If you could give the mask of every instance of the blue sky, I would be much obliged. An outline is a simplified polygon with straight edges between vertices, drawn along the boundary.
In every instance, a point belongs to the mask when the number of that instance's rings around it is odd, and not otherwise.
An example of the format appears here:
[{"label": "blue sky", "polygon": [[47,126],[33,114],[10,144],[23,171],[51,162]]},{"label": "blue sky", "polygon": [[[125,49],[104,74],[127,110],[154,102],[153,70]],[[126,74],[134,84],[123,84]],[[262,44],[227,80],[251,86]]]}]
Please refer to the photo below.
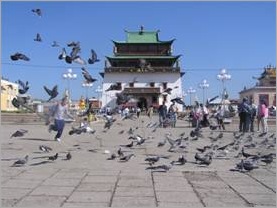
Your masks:
[{"label": "blue sky", "polygon": [[[76,2],[1,2],[2,36],[2,45],[1,70],[2,76],[12,81],[20,79],[24,81],[28,80],[31,86],[29,92],[33,98],[49,98],[41,86],[45,85],[51,87],[57,84],[61,95],[67,85],[66,81],[62,79],[62,74],[70,67],[79,76],[70,83],[73,99],[79,99],[81,95],[86,95],[85,90],[82,86],[83,78],[81,74],[81,65],[75,64],[67,64],[57,58],[61,49],[51,47],[52,41],[57,41],[62,47],[72,41],[81,41],[81,55],[85,60],[89,57],[91,47],[96,51],[101,61],[86,67],[98,80],[88,92],[88,96],[97,96],[95,90],[102,80],[98,73],[103,71],[105,56],[112,55],[113,47],[111,40],[125,40],[124,28],[130,31],[138,30],[140,25],[144,25],[145,30],[160,30],[159,36],[160,40],[176,39],[173,45],[173,51],[175,55],[181,54],[180,62],[182,69],[186,73],[183,77],[183,88],[185,92],[191,86],[197,90],[196,96],[202,101],[202,91],[197,85],[205,78],[210,85],[208,89],[208,97],[218,96],[222,89],[222,84],[215,78],[221,68],[226,68],[233,78],[226,83],[230,98],[239,98],[238,92],[242,90],[244,86],[249,87],[255,85],[256,81],[251,77],[260,75],[267,64],[276,65],[276,11],[275,2]],[[10,55],[16,52],[22,52],[31,58],[30,62],[19,61],[11,62]],[[30,11],[39,7],[43,13],[41,18]],[[36,33],[40,33],[43,40],[42,44],[34,41]],[[189,95],[185,99],[188,104]]]}]

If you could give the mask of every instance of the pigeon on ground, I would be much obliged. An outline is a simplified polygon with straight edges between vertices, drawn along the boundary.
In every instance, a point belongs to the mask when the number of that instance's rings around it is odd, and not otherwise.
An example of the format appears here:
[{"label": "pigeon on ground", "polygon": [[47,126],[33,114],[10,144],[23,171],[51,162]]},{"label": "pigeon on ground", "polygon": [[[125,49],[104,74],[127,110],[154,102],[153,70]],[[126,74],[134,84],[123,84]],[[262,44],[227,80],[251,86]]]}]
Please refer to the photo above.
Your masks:
[{"label": "pigeon on ground", "polygon": [[85,79],[86,83],[92,83],[98,80],[94,78],[92,78],[92,77],[87,70],[83,67],[81,68],[83,76]]},{"label": "pigeon on ground", "polygon": [[12,166],[21,166],[25,165],[28,161],[29,157],[27,154],[23,159],[20,159],[14,162]]},{"label": "pigeon on ground", "polygon": [[66,160],[70,160],[72,157],[71,153],[69,151],[66,155]]},{"label": "pigeon on ground", "polygon": [[54,156],[50,156],[48,159],[53,161],[57,159],[58,158],[58,154],[57,152]]},{"label": "pigeon on ground", "polygon": [[123,157],[124,155],[120,147],[117,151],[117,153],[119,157]]},{"label": "pigeon on ground", "polygon": [[42,39],[40,34],[38,32],[36,35],[36,39],[35,37],[34,41],[41,42],[42,42]]},{"label": "pigeon on ground", "polygon": [[18,130],[11,135],[10,138],[15,137],[20,137],[24,136],[24,134],[28,133],[28,130],[27,130],[22,129]]},{"label": "pigeon on ground", "polygon": [[42,16],[42,12],[41,9],[37,8],[39,9],[32,9],[31,11],[40,17]]},{"label": "pigeon on ground", "polygon": [[89,65],[90,64],[94,64],[95,62],[99,62],[100,61],[97,57],[97,56],[96,52],[92,49],[91,50],[91,56],[88,60]]},{"label": "pigeon on ground", "polygon": [[258,169],[259,168],[256,164],[256,161],[251,161],[247,160],[247,161],[242,160],[243,169],[247,170],[245,171],[250,171],[254,169]]},{"label": "pigeon on ground", "polygon": [[22,60],[26,61],[30,61],[30,58],[28,57],[24,54],[18,52],[16,53],[15,54],[10,56],[11,60],[13,61]]},{"label": "pigeon on ground", "polygon": [[208,166],[209,165],[211,164],[212,160],[212,156],[211,155],[207,155],[202,157],[197,153],[195,155],[195,159],[197,163],[199,160],[200,163],[198,164],[203,164]]},{"label": "pigeon on ground", "polygon": [[133,147],[134,142],[132,140],[131,143],[130,143],[126,145],[120,145],[121,147],[125,147],[129,148]]},{"label": "pigeon on ground", "polygon": [[146,168],[146,170],[156,170],[166,172],[168,171],[172,168],[172,164],[168,164],[170,165],[165,165],[151,166]]},{"label": "pigeon on ground", "polygon": [[258,155],[250,154],[244,151],[244,147],[242,147],[241,151],[243,156],[246,158],[256,156]]},{"label": "pigeon on ground", "polygon": [[41,151],[46,152],[52,151],[52,148],[49,147],[44,145],[40,145],[39,148]]},{"label": "pigeon on ground", "polygon": [[157,146],[157,147],[161,147],[165,145],[167,140],[168,139],[164,139],[164,140],[158,143]]},{"label": "pigeon on ground", "polygon": [[48,102],[56,97],[57,97],[58,93],[58,87],[56,84],[52,89],[52,90],[49,89],[45,86],[43,86],[44,89],[50,97],[47,102]]},{"label": "pigeon on ground", "polygon": [[21,89],[19,89],[19,93],[21,94],[25,94],[29,89],[29,83],[27,80],[24,84],[24,82],[20,80],[18,80],[18,82],[21,87]]},{"label": "pigeon on ground", "polygon": [[112,153],[110,157],[106,159],[109,160],[113,160],[117,157],[115,153]]},{"label": "pigeon on ground", "polygon": [[130,155],[126,155],[122,157],[120,157],[120,161],[122,162],[126,162],[130,160],[130,159],[136,155],[132,154],[128,154]]},{"label": "pigeon on ground", "polygon": [[184,156],[185,155],[181,155],[181,157],[180,155],[177,161],[172,161],[172,164],[175,165],[184,165],[187,161]]}]

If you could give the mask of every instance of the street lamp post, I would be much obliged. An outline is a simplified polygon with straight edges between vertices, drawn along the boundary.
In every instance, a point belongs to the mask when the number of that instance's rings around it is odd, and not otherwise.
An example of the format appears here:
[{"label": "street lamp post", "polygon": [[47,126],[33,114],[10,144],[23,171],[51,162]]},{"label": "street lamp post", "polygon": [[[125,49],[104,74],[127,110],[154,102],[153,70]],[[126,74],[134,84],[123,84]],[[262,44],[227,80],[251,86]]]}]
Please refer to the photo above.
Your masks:
[{"label": "street lamp post", "polygon": [[82,82],[82,87],[84,87],[86,91],[86,104],[88,104],[88,88],[91,88],[93,85],[93,83],[88,83],[84,82],[83,84]]},{"label": "street lamp post", "polygon": [[193,94],[197,91],[191,87],[189,87],[189,90],[188,88],[187,92],[190,96],[190,106],[192,106],[192,94]]},{"label": "street lamp post", "polygon": [[70,103],[71,101],[71,97],[70,84],[70,80],[76,79],[77,78],[77,74],[73,73],[72,69],[68,69],[67,72],[62,74],[63,78],[67,80],[67,85],[68,95],[68,99]]},{"label": "street lamp post", "polygon": [[99,108],[103,107],[100,105],[100,97],[103,90],[101,89],[100,85],[98,85],[96,90],[94,91],[98,94],[98,98]]},{"label": "street lamp post", "polygon": [[209,86],[209,85],[206,79],[204,79],[199,85],[199,89],[200,87],[203,91],[203,104],[204,106],[205,98],[205,88],[206,90]]},{"label": "street lamp post", "polygon": [[223,110],[225,116],[225,99],[229,98],[228,97],[227,90],[226,91],[225,81],[229,80],[231,79],[231,75],[227,73],[227,70],[225,69],[221,69],[220,73],[217,75],[217,79],[221,81],[222,81],[222,85],[223,89],[222,94],[222,98]]}]

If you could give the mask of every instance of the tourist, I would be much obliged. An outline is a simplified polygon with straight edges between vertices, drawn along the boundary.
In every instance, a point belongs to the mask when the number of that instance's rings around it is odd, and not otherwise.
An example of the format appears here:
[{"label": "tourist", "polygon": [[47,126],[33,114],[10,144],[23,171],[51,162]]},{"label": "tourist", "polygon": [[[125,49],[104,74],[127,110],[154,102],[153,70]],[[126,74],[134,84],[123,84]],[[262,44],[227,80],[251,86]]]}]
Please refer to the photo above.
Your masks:
[{"label": "tourist", "polygon": [[136,109],[137,117],[138,119],[140,116],[141,110],[138,106]]},{"label": "tourist", "polygon": [[163,101],[162,105],[160,105],[158,109],[159,119],[159,123],[160,123],[159,125],[160,127],[164,127],[164,122],[166,118],[167,114],[167,106],[165,105],[165,101]]},{"label": "tourist", "polygon": [[251,99],[250,103],[249,107],[250,105],[250,113],[251,111],[250,116],[250,124],[249,122],[250,127],[250,131],[253,132],[254,132],[254,123],[257,112],[257,107],[254,103],[252,99]]},{"label": "tourist", "polygon": [[224,131],[225,130],[224,119],[224,108],[221,107],[223,106],[219,106],[217,110],[216,114],[215,118],[216,117],[219,129],[221,130],[221,127]]},{"label": "tourist", "polygon": [[170,117],[171,123],[171,127],[176,127],[177,117],[178,110],[177,106],[176,106],[174,101],[172,101],[172,103],[169,108],[168,113]]},{"label": "tourist", "polygon": [[147,113],[148,118],[149,116],[150,121],[152,121],[153,112],[154,110],[152,105],[148,108]]},{"label": "tourist", "polygon": [[57,131],[57,133],[55,136],[55,140],[59,142],[61,141],[61,137],[64,129],[65,123],[64,119],[66,118],[63,116],[67,115],[69,118],[73,119],[73,116],[69,114],[68,109],[68,104],[67,106],[68,99],[67,97],[63,97],[61,101],[62,102],[60,102],[54,106],[51,112],[50,117],[54,117],[54,124],[49,125],[49,132],[53,131]]},{"label": "tourist", "polygon": [[267,134],[268,130],[268,122],[267,124],[268,116],[268,109],[267,104],[265,100],[262,100],[261,103],[261,108],[260,113],[262,128],[262,134],[265,135]]},{"label": "tourist", "polygon": [[209,120],[208,122],[208,117],[209,113],[207,107],[201,103],[200,106],[202,115],[202,119],[201,124],[203,127],[206,127],[210,125]]},{"label": "tourist", "polygon": [[251,115],[250,107],[248,103],[248,100],[245,96],[242,101],[243,102],[239,104],[238,109],[239,116],[240,120],[239,125],[239,131],[242,132],[248,132],[249,130],[250,115]]}]

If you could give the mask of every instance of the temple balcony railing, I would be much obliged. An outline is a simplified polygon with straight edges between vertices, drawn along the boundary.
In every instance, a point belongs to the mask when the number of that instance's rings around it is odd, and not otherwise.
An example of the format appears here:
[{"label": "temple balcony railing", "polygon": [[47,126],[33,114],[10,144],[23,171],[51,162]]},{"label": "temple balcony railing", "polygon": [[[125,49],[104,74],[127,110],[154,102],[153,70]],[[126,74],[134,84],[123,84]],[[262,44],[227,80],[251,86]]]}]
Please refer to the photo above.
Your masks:
[{"label": "temple balcony railing", "polygon": [[176,73],[181,72],[181,68],[179,67],[154,67],[146,68],[148,67],[143,68],[133,67],[106,67],[105,69],[104,67],[104,72],[107,73],[114,73],[129,72],[148,73],[163,72],[167,72]]}]

